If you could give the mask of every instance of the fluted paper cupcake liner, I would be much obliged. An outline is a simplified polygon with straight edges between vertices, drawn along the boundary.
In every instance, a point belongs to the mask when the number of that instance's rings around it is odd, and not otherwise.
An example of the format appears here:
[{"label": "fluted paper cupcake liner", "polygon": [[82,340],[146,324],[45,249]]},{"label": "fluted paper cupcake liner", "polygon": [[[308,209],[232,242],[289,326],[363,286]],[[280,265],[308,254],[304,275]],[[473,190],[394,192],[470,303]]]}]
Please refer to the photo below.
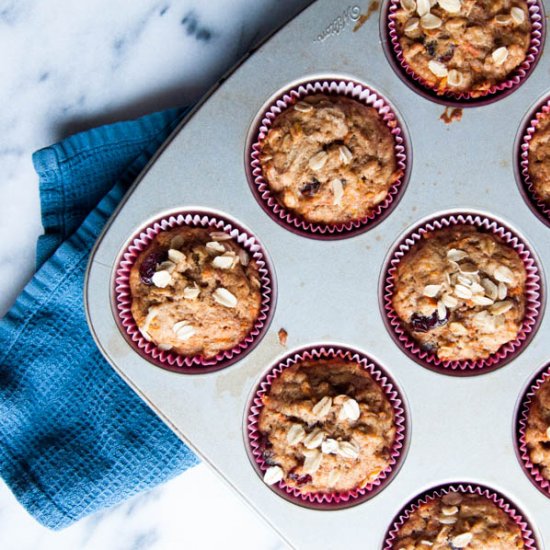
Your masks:
[{"label": "fluted paper cupcake liner", "polygon": [[[159,218],[142,229],[133,237],[121,256],[115,269],[114,286],[115,318],[120,329],[132,347],[145,358],[156,365],[172,371],[189,374],[210,372],[224,368],[241,359],[257,345],[267,330],[273,314],[276,299],[274,275],[266,253],[256,238],[247,230],[234,221],[225,218],[221,215],[195,210],[178,212]],[[188,356],[179,354],[173,351],[160,349],[156,344],[145,339],[139,329],[131,312],[132,297],[129,281],[131,269],[142,251],[146,249],[158,234],[181,226],[185,226],[210,229],[227,233],[237,243],[250,254],[257,264],[261,283],[261,303],[260,312],[251,330],[239,344],[229,350],[221,351],[214,357],[206,358],[201,355]]]},{"label": "fluted paper cupcake liner", "polygon": [[[368,230],[384,219],[397,204],[403,193],[408,179],[410,164],[410,148],[406,140],[404,130],[395,111],[379,93],[364,84],[349,80],[320,79],[303,82],[285,91],[265,109],[248,151],[248,172],[250,186],[256,198],[264,210],[277,222],[293,232],[313,238],[322,239],[339,239],[349,237]],[[277,116],[289,107],[308,96],[319,93],[335,96],[341,96],[354,99],[376,110],[393,136],[397,165],[403,174],[389,189],[386,198],[365,217],[343,223],[321,223],[306,221],[281,205],[265,180],[259,160],[262,148],[262,143]]]},{"label": "fluted paper cupcake liner", "polygon": [[486,497],[507,514],[521,530],[522,538],[524,545],[524,550],[538,550],[539,547],[532,527],[522,511],[505,496],[492,489],[485,486],[473,483],[453,483],[438,486],[428,490],[415,497],[405,505],[395,517],[387,531],[382,550],[396,550],[395,543],[399,531],[412,514],[420,507],[451,492],[463,492]]},{"label": "fluted paper cupcake liner", "polygon": [[338,345],[319,345],[298,350],[289,354],[268,371],[255,390],[247,411],[246,422],[247,439],[251,460],[258,474],[262,477],[269,466],[263,457],[262,436],[258,427],[259,417],[263,407],[263,396],[268,394],[273,383],[281,374],[286,369],[297,363],[313,360],[338,360],[358,364],[371,375],[374,381],[380,386],[393,408],[396,433],[390,452],[390,464],[381,472],[377,478],[364,486],[349,491],[328,493],[321,492],[301,493],[299,488],[288,486],[283,480],[270,487],[277,493],[291,502],[312,508],[329,510],[348,507],[370,499],[381,490],[393,479],[400,467],[405,456],[408,427],[408,420],[403,397],[399,389],[389,375],[376,363],[366,355],[356,350]]},{"label": "fluted paper cupcake liner", "polygon": [[532,210],[542,222],[550,227],[550,205],[544,202],[536,192],[529,171],[529,147],[540,120],[544,117],[550,116],[550,99],[546,98],[532,113],[524,131],[519,145],[518,158],[519,166],[519,178],[520,190],[525,200]]},{"label": "fluted paper cupcake liner", "polygon": [[[393,248],[386,263],[381,281],[381,301],[382,311],[386,326],[397,344],[407,355],[421,365],[439,372],[456,375],[473,375],[491,371],[504,365],[518,355],[531,340],[539,326],[542,316],[543,292],[541,270],[533,251],[515,232],[503,224],[485,215],[473,213],[456,213],[439,215],[413,228]],[[516,338],[505,344],[486,359],[444,361],[438,358],[434,352],[425,349],[408,333],[393,306],[393,297],[395,289],[395,278],[400,261],[426,233],[463,224],[474,226],[494,235],[502,242],[515,250],[523,262],[526,271],[525,296],[525,313],[521,328]]]},{"label": "fluted paper cupcake liner", "polygon": [[526,0],[531,24],[530,42],[525,59],[505,80],[484,91],[454,92],[450,90],[441,91],[425,80],[412,69],[404,57],[399,38],[396,22],[396,13],[400,8],[400,0],[389,0],[386,15],[388,40],[386,44],[387,52],[399,76],[411,87],[432,100],[449,105],[465,107],[485,104],[507,96],[518,88],[528,77],[534,69],[542,53],[545,37],[545,25],[544,10],[539,0]]},{"label": "fluted paper cupcake liner", "polygon": [[542,385],[550,379],[550,364],[547,364],[533,379],[522,397],[518,410],[516,421],[516,450],[523,469],[534,485],[545,495],[550,499],[550,480],[546,479],[542,474],[540,468],[531,461],[528,446],[525,438],[528,420],[528,416],[533,398]]}]

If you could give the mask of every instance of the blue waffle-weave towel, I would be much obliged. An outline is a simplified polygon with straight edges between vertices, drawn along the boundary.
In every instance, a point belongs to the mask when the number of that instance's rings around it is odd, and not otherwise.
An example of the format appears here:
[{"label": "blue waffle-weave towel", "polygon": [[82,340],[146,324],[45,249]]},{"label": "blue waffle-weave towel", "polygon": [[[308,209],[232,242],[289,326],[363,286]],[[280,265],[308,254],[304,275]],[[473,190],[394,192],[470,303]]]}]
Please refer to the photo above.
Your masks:
[{"label": "blue waffle-weave towel", "polygon": [[197,463],[196,457],[155,415],[116,374],[103,358],[94,343],[87,327],[83,303],[84,274],[91,249],[102,228],[127,188],[184,114],[184,110],[177,109],[150,115],[138,120],[114,124],[82,133],[34,153],[33,161],[39,177],[42,215],[45,234],[39,240],[37,248],[38,272],[0,323],[0,473],[19,501],[39,521],[52,529],[62,528],[85,516],[165,481]]}]

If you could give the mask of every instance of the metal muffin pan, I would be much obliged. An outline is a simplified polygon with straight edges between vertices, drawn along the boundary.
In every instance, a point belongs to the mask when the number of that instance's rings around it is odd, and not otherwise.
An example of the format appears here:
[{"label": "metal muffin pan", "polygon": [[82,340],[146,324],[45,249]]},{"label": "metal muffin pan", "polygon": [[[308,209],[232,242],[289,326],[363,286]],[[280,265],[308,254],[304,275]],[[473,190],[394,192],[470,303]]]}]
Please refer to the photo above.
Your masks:
[{"label": "metal muffin pan", "polygon": [[[550,358],[550,316],[544,316],[540,329],[521,355],[499,370],[475,377],[451,377],[422,368],[400,350],[386,330],[379,308],[378,281],[388,252],[403,232],[423,218],[452,210],[480,211],[517,229],[537,253],[544,269],[550,269],[549,230],[530,210],[519,191],[513,170],[518,158],[513,143],[523,118],[536,102],[549,93],[550,55],[543,54],[535,71],[517,92],[483,107],[465,109],[462,120],[446,126],[440,119],[444,107],[417,94],[399,79],[384,54],[377,11],[357,31],[353,30],[361,14],[367,13],[370,2],[363,0],[348,5],[336,0],[317,0],[244,62],[181,124],[137,181],[99,238],[89,265],[85,290],[86,308],[92,333],[107,360],[152,409],[260,514],[289,545],[301,549],[360,547],[378,550],[391,521],[405,503],[428,488],[447,482],[483,483],[510,498],[534,525],[540,548],[550,544],[550,500],[535,488],[522,470],[514,449],[514,410],[525,384]],[[249,461],[243,427],[250,394],[271,366],[294,349],[315,344],[339,343],[364,351],[387,371],[406,395],[410,424],[410,444],[401,469],[390,484],[372,499],[349,509],[333,511],[312,510],[288,502],[262,483]],[[272,258],[278,284],[278,299],[273,321],[263,340],[245,358],[220,372],[191,376],[157,368],[133,350],[117,327],[113,297],[114,269],[131,236],[153,219],[181,209],[207,209],[227,215],[251,229]],[[312,240],[292,233],[271,219],[254,198],[248,183],[245,162],[247,137],[257,114],[268,99],[295,82],[319,77],[348,78],[367,84],[391,102],[410,136],[412,171],[402,199],[389,216],[371,230],[352,238],[336,241]],[[279,343],[277,333],[282,326],[289,332],[286,348]]]}]

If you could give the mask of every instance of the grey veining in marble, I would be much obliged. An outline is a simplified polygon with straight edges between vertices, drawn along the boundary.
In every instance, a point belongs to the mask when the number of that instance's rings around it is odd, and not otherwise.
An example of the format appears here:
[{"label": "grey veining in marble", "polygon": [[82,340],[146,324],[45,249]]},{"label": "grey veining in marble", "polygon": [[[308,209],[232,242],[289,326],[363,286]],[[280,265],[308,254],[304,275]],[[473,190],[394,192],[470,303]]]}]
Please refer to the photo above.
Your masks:
[{"label": "grey veining in marble", "polygon": [[[69,0],[0,0],[0,169],[0,316],[5,313],[34,272],[35,242],[41,230],[37,181],[31,162],[31,152],[76,132],[109,122],[140,116],[150,111],[187,104],[200,96],[254,44],[312,1],[306,0],[133,0],[76,2]],[[5,550],[94,549],[132,550],[186,548],[280,548],[277,537],[208,468],[201,466],[162,487],[88,519],[58,534],[40,527],[16,502],[5,485],[0,482],[0,546]]]}]

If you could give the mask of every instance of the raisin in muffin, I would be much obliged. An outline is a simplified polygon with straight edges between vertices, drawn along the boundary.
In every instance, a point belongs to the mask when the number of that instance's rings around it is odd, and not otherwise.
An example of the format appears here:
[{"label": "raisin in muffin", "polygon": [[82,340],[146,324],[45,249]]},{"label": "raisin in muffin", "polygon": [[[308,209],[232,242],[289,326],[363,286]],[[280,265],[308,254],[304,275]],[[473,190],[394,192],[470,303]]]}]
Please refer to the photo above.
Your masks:
[{"label": "raisin in muffin", "polygon": [[201,355],[208,358],[238,345],[252,329],[259,314],[261,305],[261,286],[257,263],[226,234],[201,228],[180,227],[158,234],[147,248],[141,252],[130,272],[130,285],[132,297],[132,314],[144,338],[157,344],[160,348],[188,356]]},{"label": "raisin in muffin", "polygon": [[359,364],[332,359],[328,360],[303,361],[285,369],[273,383],[269,392],[263,398],[263,407],[259,416],[258,428],[262,436],[263,455],[268,465],[264,478],[267,483],[272,484],[283,480],[287,486],[298,488],[302,494],[316,492],[327,493],[347,491],[362,487],[375,480],[390,464],[391,450],[396,434],[394,411],[382,389]]},{"label": "raisin in muffin", "polygon": [[394,140],[392,134],[375,109],[352,99],[340,96],[312,95],[289,107],[277,116],[261,144],[260,162],[264,178],[280,205],[302,219],[311,222],[329,224],[343,223],[365,217],[387,197],[390,188],[402,174],[397,165]]},{"label": "raisin in muffin", "polygon": [[405,61],[412,71],[440,93],[450,92],[459,93],[469,92],[472,97],[484,95],[495,85],[507,79],[525,59],[529,48],[531,27],[527,2],[523,0],[441,0],[435,2],[428,0],[402,0],[395,16],[396,29]]},{"label": "raisin in muffin", "polygon": [[514,550],[525,548],[520,528],[507,513],[486,497],[475,494],[459,492],[450,492],[444,495],[419,506],[404,523],[399,530],[393,546],[397,550],[407,550],[420,549],[443,550],[467,548],[473,550],[479,549]]},{"label": "raisin in muffin", "polygon": [[539,469],[540,473],[545,479],[550,481],[550,378],[548,378],[537,391],[532,400],[528,414],[525,435],[525,439],[529,452],[529,456],[532,463]]},{"label": "raisin in muffin", "polygon": [[517,252],[494,235],[469,225],[459,225],[426,233],[405,255],[399,263],[394,277],[395,289],[392,299],[393,306],[405,329],[425,349],[431,351],[444,361],[485,359],[506,343],[515,339],[522,325],[525,307],[525,293],[526,271],[523,263]]},{"label": "raisin in muffin", "polygon": [[546,113],[538,116],[536,128],[529,145],[528,154],[528,170],[530,178],[533,184],[533,189],[538,199],[542,201],[547,205],[550,205],[550,116]]}]

